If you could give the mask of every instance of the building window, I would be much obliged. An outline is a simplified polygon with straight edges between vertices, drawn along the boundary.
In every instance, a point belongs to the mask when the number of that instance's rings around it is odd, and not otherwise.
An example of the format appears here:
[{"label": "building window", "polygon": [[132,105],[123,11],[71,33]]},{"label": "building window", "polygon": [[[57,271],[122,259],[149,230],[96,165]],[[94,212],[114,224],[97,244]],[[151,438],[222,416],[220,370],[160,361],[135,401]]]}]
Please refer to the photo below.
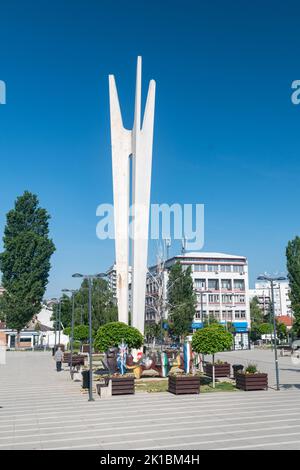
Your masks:
[{"label": "building window", "polygon": [[233,265],[233,272],[239,273],[243,273],[244,271],[244,267],[240,265]]},{"label": "building window", "polygon": [[231,272],[231,265],[220,265],[220,271],[223,272]]},{"label": "building window", "polygon": [[24,337],[22,338],[21,336],[20,341],[20,343],[31,343],[31,337]]},{"label": "building window", "polygon": [[201,302],[201,295],[202,297],[202,303],[205,304],[207,303],[207,295],[205,294],[201,294],[197,293],[197,301],[199,305]]},{"label": "building window", "polygon": [[241,318],[246,318],[246,311],[241,311],[240,314]]},{"label": "building window", "polygon": [[228,320],[231,321],[232,319],[232,311],[222,311],[222,316],[224,320]]},{"label": "building window", "polygon": [[222,289],[229,290],[231,290],[232,286],[231,281],[230,279],[222,279],[221,281],[221,285]]},{"label": "building window", "polygon": [[215,294],[209,294],[209,303],[219,303],[219,295]]},{"label": "building window", "polygon": [[245,289],[245,281],[242,279],[238,280],[234,280],[234,289],[236,290],[240,290],[244,291]]},{"label": "building window", "polygon": [[205,279],[196,279],[195,278],[194,283],[195,288],[201,289],[205,289]]},{"label": "building window", "polygon": [[230,294],[222,294],[222,303],[232,303],[232,295]]},{"label": "building window", "polygon": [[240,303],[244,304],[245,302],[245,295],[243,295],[237,294],[239,295],[235,295],[235,301],[236,303]]},{"label": "building window", "polygon": [[203,264],[194,264],[194,271],[197,272],[204,272],[206,271],[205,266],[207,265]]},{"label": "building window", "polygon": [[219,288],[219,281],[216,279],[208,279],[208,290],[218,290]]},{"label": "building window", "polygon": [[218,271],[218,265],[213,265],[209,264],[207,267],[207,271],[210,272],[214,272]]}]

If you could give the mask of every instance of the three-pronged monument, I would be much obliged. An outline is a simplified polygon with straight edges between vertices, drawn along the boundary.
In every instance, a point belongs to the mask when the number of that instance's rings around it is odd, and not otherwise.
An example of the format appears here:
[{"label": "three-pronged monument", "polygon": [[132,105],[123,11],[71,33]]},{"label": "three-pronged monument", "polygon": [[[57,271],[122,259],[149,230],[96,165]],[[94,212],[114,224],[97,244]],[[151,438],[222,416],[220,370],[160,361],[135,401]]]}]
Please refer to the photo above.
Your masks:
[{"label": "three-pronged monument", "polygon": [[[128,294],[129,249],[129,225],[132,230],[131,234],[132,244],[131,254],[132,276],[132,302],[131,306],[132,324],[143,333],[144,329],[146,279],[147,269],[148,237],[151,176],[155,93],[155,80],[150,81],[143,120],[141,126],[141,57],[137,58],[137,66],[134,124],[132,130],[124,129],[114,76],[109,76],[110,113],[112,153],[114,206],[115,247],[117,282],[118,320],[128,324],[128,313],[129,309]],[[130,200],[130,189],[132,196],[132,211],[129,210]],[[130,177],[130,159],[132,159],[132,177]],[[129,222],[130,215],[133,219]]]}]

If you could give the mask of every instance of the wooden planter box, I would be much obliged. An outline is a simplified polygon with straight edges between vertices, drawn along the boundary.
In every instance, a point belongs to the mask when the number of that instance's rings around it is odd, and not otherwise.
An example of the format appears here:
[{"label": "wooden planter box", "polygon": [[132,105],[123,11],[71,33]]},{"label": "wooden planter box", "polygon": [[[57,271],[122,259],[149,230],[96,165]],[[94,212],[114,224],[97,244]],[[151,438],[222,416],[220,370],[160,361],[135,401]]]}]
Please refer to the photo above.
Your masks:
[{"label": "wooden planter box", "polygon": [[182,394],[200,394],[200,376],[183,376],[169,375],[168,380],[168,390],[169,392],[177,395]]},{"label": "wooden planter box", "polygon": [[261,390],[268,389],[268,375],[265,373],[245,374],[237,373],[236,376],[236,387],[238,388],[246,391],[251,390]]},{"label": "wooden planter box", "polygon": [[[226,377],[230,377],[230,364],[228,363],[219,364],[215,363],[215,378]],[[205,372],[209,377],[213,377],[213,367],[212,363],[207,363],[205,366]]]},{"label": "wooden planter box", "polygon": [[134,377],[123,377],[119,376],[121,377],[113,377],[111,378],[112,384],[112,395],[135,394]]}]

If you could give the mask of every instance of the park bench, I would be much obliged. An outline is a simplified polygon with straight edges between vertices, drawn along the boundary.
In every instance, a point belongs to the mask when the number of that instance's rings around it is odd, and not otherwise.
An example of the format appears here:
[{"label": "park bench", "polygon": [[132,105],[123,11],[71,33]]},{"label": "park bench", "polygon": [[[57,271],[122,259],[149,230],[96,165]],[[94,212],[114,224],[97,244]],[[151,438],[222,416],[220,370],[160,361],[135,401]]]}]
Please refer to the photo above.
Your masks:
[{"label": "park bench", "polygon": [[[73,354],[72,360],[72,364],[73,366],[77,366],[84,365],[85,356],[83,355]],[[63,363],[67,363],[70,367],[71,359],[71,353],[64,353],[63,359]]]}]

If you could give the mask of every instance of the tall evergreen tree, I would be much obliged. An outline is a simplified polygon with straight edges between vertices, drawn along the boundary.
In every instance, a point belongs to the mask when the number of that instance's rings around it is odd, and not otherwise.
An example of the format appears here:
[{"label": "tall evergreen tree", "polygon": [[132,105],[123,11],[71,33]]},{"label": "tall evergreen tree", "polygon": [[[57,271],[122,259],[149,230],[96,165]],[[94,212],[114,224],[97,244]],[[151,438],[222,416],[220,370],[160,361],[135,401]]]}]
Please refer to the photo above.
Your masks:
[{"label": "tall evergreen tree", "polygon": [[171,331],[176,337],[183,337],[190,331],[192,322],[195,314],[196,298],[193,288],[193,281],[191,275],[191,266],[184,270],[183,269],[181,263],[177,261],[171,268],[169,273],[168,288],[168,302],[170,306],[169,314]]},{"label": "tall evergreen tree", "polygon": [[17,330],[19,338],[19,332],[40,310],[48,279],[50,267],[50,259],[55,249],[54,243],[49,238],[49,229],[48,222],[50,217],[46,210],[40,207],[37,196],[25,190],[23,195],[16,199],[15,207],[7,213],[7,219],[3,237],[4,251],[0,255],[0,269],[2,273],[2,285],[6,289],[1,299],[1,307],[7,326]]},{"label": "tall evergreen tree", "polygon": [[291,306],[294,316],[293,328],[293,332],[300,338],[300,237],[296,236],[293,240],[289,241],[286,250],[288,277],[291,290],[290,293]]}]

